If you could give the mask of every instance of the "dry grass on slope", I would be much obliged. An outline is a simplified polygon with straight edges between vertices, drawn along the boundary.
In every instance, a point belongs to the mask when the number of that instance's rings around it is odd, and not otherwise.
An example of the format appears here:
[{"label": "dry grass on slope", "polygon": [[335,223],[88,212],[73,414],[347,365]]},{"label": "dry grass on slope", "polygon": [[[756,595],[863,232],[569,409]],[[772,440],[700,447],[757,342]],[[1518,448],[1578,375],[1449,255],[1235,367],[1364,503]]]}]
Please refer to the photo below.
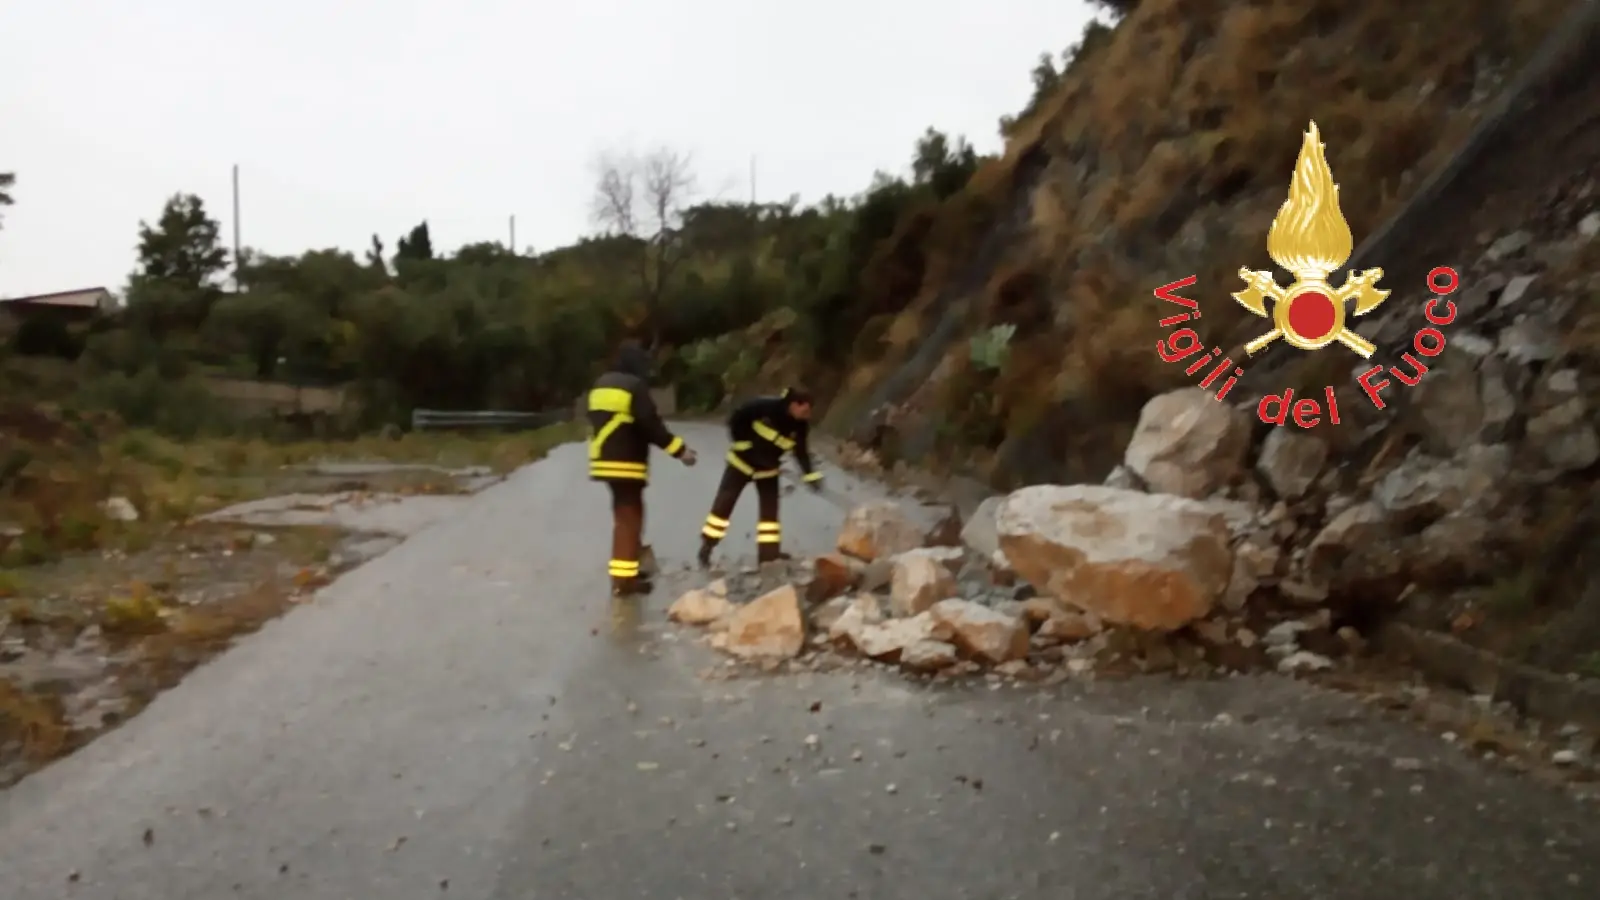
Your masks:
[{"label": "dry grass on slope", "polygon": [[[1009,187],[1011,169],[1042,154],[1049,160],[1026,200],[1030,217],[1023,234],[979,288],[980,327],[1008,321],[1019,325],[1007,371],[986,388],[998,398],[982,415],[999,417],[1011,439],[1030,430],[1048,406],[1080,401],[1131,421],[1139,406],[1125,401],[1173,386],[1178,378],[1151,353],[1156,310],[1150,297],[1153,286],[1195,273],[1213,334],[1235,332],[1247,314],[1226,300],[1241,265],[1267,266],[1264,235],[1282,200],[1307,121],[1315,119],[1323,132],[1345,214],[1358,240],[1396,210],[1418,183],[1457,147],[1507,73],[1522,62],[1570,5],[1568,0],[1419,0],[1403,4],[1358,0],[1292,0],[1245,3],[1222,0],[1144,0],[1099,48],[1076,64],[1061,88],[1017,128],[1004,159],[974,180],[968,193],[988,194]],[[956,345],[945,370],[959,375],[966,346]],[[942,392],[930,385],[916,405],[938,404]],[[926,303],[911,307],[906,317],[919,321]],[[926,334],[930,322],[895,330]]]}]

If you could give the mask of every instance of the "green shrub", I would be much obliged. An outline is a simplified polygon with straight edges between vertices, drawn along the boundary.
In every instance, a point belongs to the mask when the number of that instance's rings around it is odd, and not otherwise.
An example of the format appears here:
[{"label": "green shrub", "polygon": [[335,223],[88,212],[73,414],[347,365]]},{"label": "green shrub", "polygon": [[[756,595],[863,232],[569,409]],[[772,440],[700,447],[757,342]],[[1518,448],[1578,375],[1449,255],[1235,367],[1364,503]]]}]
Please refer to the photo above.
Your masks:
[{"label": "green shrub", "polygon": [[112,411],[130,426],[154,429],[180,439],[190,439],[206,434],[229,434],[237,431],[238,420],[229,406],[212,395],[199,380],[190,378],[174,379],[163,378],[153,366],[130,376],[116,371],[82,384],[75,399],[82,407]]},{"label": "green shrub", "polygon": [[77,358],[83,350],[83,342],[71,332],[67,324],[58,318],[47,315],[27,318],[23,321],[12,338],[12,345],[16,354],[24,356],[45,356],[71,360]]},{"label": "green shrub", "polygon": [[1010,342],[1016,330],[1016,326],[1012,324],[1001,324],[975,335],[969,339],[969,356],[974,366],[985,372],[998,372],[1003,368],[1009,356]]}]

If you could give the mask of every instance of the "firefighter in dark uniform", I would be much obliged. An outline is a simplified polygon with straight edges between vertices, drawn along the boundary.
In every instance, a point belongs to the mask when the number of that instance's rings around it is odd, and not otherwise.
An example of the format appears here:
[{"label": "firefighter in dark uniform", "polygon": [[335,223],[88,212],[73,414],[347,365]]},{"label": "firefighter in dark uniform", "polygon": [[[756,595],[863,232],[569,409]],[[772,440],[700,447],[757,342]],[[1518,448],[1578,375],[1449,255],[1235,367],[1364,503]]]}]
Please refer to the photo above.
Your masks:
[{"label": "firefighter in dark uniform", "polygon": [[641,347],[631,342],[623,346],[611,370],[601,376],[587,396],[586,410],[591,433],[588,445],[590,478],[608,484],[612,496],[613,534],[609,570],[614,594],[621,596],[649,591],[648,577],[640,572],[644,518],[643,492],[648,482],[648,459],[651,445],[658,446],[690,467],[696,463],[696,455],[681,438],[671,432],[660,417],[649,392],[649,357]]},{"label": "firefighter in dark uniform", "polygon": [[779,396],[755,398],[735,408],[728,422],[732,442],[721,482],[702,530],[702,545],[697,559],[702,567],[709,567],[711,553],[727,533],[729,519],[745,486],[754,481],[758,498],[757,550],[760,563],[789,557],[781,551],[781,527],[779,519],[779,477],[783,453],[792,451],[804,474],[803,481],[814,491],[820,491],[822,474],[813,469],[808,447],[808,432],[813,400],[807,391],[791,388]]}]

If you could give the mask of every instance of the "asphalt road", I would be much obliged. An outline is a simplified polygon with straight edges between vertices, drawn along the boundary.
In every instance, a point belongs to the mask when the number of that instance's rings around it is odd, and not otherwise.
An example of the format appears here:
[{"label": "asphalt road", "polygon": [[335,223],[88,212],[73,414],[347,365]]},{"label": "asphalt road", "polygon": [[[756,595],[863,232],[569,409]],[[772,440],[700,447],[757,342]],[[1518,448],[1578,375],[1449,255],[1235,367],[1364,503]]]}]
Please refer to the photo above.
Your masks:
[{"label": "asphalt road", "polygon": [[[155,900],[365,898],[685,898],[1050,898],[1054,900],[1292,898],[1587,898],[1600,897],[1600,814],[1563,794],[1480,767],[1435,736],[1371,719],[1344,699],[1276,678],[1193,684],[1150,681],[1084,686],[926,689],[877,671],[716,681],[698,675],[715,658],[660,619],[678,584],[657,588],[637,634],[610,630],[605,571],[609,514],[604,489],[586,482],[576,445],[518,473],[189,677],[132,722],[0,796],[0,898]],[[690,559],[723,447],[715,428],[684,426],[705,462],[692,471],[663,460],[649,494],[650,538],[669,569]],[[792,550],[819,551],[831,543],[840,511],[800,492],[786,498],[785,526]],[[751,553],[752,498],[737,513],[728,551]]]}]

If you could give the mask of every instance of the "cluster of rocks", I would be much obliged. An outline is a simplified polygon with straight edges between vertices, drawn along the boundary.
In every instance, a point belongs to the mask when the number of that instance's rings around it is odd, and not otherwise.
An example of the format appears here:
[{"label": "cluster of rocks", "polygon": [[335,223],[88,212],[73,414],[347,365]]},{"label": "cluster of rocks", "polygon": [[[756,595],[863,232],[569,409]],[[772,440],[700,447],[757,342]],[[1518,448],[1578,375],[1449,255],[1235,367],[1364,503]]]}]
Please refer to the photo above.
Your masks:
[{"label": "cluster of rocks", "polygon": [[[1170,632],[1206,612],[1230,576],[1228,526],[1202,504],[1167,511],[1152,495],[1097,486],[1043,486],[988,500],[964,526],[953,516],[926,533],[894,502],[870,503],[852,510],[840,531],[836,551],[789,569],[780,565],[744,570],[683,594],[667,610],[672,620],[709,629],[711,645],[739,659],[764,663],[807,657],[843,655],[929,675],[952,676],[991,670],[1007,676],[1032,679],[1086,675],[1125,661],[1131,669],[1216,668],[1199,641],[1172,641]],[[1205,529],[1215,541],[1177,540],[1181,528]],[[1096,516],[1122,516],[1131,527],[1096,528]],[[1271,648],[1262,641],[1255,658],[1270,659]]]},{"label": "cluster of rocks", "polygon": [[791,659],[813,651],[841,651],[923,672],[966,670],[1027,660],[1032,632],[1025,616],[999,607],[1014,602],[1013,593],[977,556],[947,542],[956,537],[948,524],[925,533],[896,503],[885,501],[860,506],[849,514],[838,538],[838,550],[795,567],[773,566],[743,571],[682,595],[668,610],[672,620],[709,628],[712,645],[736,657],[756,661]]},{"label": "cluster of rocks", "polygon": [[789,659],[805,655],[842,654],[922,673],[959,674],[995,668],[1012,675],[1041,674],[1063,662],[1062,645],[1094,636],[1101,628],[1089,615],[1061,608],[1016,583],[1011,571],[962,543],[959,522],[950,518],[926,533],[895,502],[883,501],[859,506],[847,516],[834,551],[787,571],[781,566],[740,572],[684,594],[669,609],[670,619],[709,628],[712,645],[742,660],[765,661]]},{"label": "cluster of rocks", "polygon": [[[1313,429],[1259,424],[1253,397],[1235,405],[1218,403],[1206,392],[1189,387],[1155,397],[1144,407],[1123,460],[1097,495],[1080,488],[1030,488],[1055,499],[1020,519],[1016,493],[998,506],[1005,555],[1025,578],[1106,616],[1162,629],[1217,622],[1251,637],[1260,632],[1284,669],[1327,668],[1326,653],[1363,644],[1351,624],[1371,624],[1402,612],[1410,597],[1448,595],[1450,618],[1467,628],[1474,618],[1459,614],[1494,583],[1540,565],[1527,554],[1548,538],[1553,511],[1591,491],[1593,467],[1600,462],[1600,371],[1593,371],[1594,349],[1576,340],[1582,299],[1600,288],[1600,277],[1580,262],[1600,256],[1600,213],[1572,209],[1563,218],[1564,238],[1538,241],[1525,232],[1483,237],[1483,257],[1465,273],[1457,320],[1447,329],[1448,345],[1418,385],[1385,394],[1391,407]],[[1069,530],[1128,531],[1130,541],[1158,557],[1138,588],[1085,583],[1077,557],[1084,540]],[[1386,321],[1377,336],[1380,347],[1398,345],[1418,325],[1413,315]],[[1597,184],[1591,177],[1572,192],[1592,210]],[[1322,654],[1299,646],[1314,637]]]}]

